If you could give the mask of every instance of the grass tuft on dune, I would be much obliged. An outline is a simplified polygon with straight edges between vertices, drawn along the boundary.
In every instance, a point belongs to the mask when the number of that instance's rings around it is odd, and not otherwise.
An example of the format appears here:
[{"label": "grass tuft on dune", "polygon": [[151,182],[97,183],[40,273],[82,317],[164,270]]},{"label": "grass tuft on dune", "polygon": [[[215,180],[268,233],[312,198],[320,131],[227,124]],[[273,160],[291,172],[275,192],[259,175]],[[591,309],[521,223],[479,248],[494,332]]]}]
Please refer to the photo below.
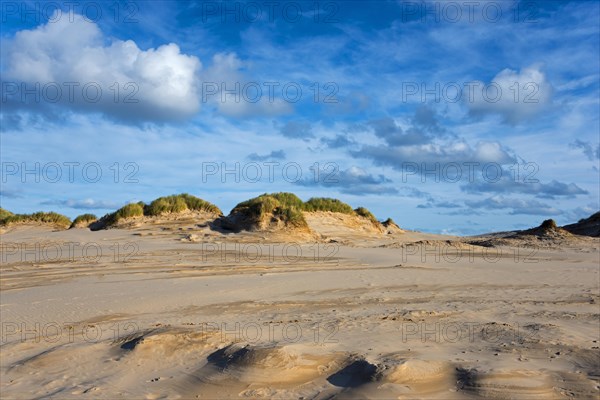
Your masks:
[{"label": "grass tuft on dune", "polygon": [[71,228],[82,227],[86,227],[90,224],[94,222],[98,219],[96,215],[88,213],[77,216],[75,219],[74,219],[70,227]]},{"label": "grass tuft on dune", "polygon": [[32,223],[49,224],[64,228],[68,228],[71,224],[71,220],[64,215],[53,212],[38,212],[30,214],[14,214],[4,209],[0,209],[0,225],[5,225],[7,226],[12,224],[27,223]]},{"label": "grass tuft on dune", "polygon": [[233,208],[230,214],[235,217],[243,217],[245,224],[252,226],[259,226],[273,219],[279,220],[286,226],[307,228],[308,226],[302,212],[303,201],[291,193],[280,192],[282,193],[264,194],[240,203]]},{"label": "grass tuft on dune", "polygon": [[313,197],[308,200],[304,205],[304,210],[310,212],[321,211],[328,212],[335,212],[348,214],[352,214],[354,211],[351,206],[337,199],[329,198],[317,198]]}]

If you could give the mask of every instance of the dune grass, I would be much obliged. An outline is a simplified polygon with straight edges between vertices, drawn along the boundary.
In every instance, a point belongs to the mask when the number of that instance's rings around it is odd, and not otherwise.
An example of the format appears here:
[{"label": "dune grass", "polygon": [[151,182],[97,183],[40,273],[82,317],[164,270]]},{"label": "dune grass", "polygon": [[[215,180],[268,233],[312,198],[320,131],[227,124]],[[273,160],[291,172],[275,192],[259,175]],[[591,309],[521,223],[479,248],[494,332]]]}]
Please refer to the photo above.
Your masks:
[{"label": "dune grass", "polygon": [[367,209],[363,207],[359,207],[354,210],[356,214],[362,217],[369,219],[373,224],[377,225],[380,223],[379,222],[373,214]]},{"label": "dune grass", "polygon": [[117,223],[121,220],[129,218],[140,217],[144,215],[144,204],[142,201],[137,203],[131,203],[124,206],[112,213],[105,215],[101,220],[103,226],[109,226],[113,225]]},{"label": "dune grass", "polygon": [[74,220],[69,228],[73,228],[79,225],[86,225],[86,226],[95,221],[98,219],[96,215],[88,213],[77,216]]},{"label": "dune grass", "polygon": [[399,227],[392,218],[387,218],[386,220],[382,222],[382,225],[386,227],[395,226],[395,227]]},{"label": "dune grass", "polygon": [[352,214],[354,211],[351,206],[337,199],[329,198],[311,198],[305,203],[302,210],[311,212],[318,211],[326,211],[342,213],[348,214]]},{"label": "dune grass", "polygon": [[9,217],[13,216],[14,214],[6,209],[0,208],[0,223]]},{"label": "dune grass", "polygon": [[58,226],[58,227],[67,228],[71,225],[71,220],[66,216],[53,212],[38,212],[30,214],[13,214],[6,210],[2,209],[1,213],[0,224],[3,225],[8,225],[20,223],[33,223],[50,224]]},{"label": "dune grass", "polygon": [[234,207],[230,214],[241,214],[251,223],[258,224],[265,218],[272,216],[281,220],[286,225],[296,227],[307,227],[306,221],[302,213],[303,202],[295,194],[282,192],[281,193],[265,194],[259,196],[240,203]]},{"label": "dune grass", "polygon": [[157,198],[148,205],[144,207],[144,215],[149,216],[155,216],[172,213],[179,213],[187,210],[211,212],[222,215],[221,210],[215,205],[197,197],[184,193],[185,194],[174,195]]},{"label": "dune grass", "polygon": [[316,212],[316,211],[341,213],[365,217],[375,224],[380,224],[373,214],[364,207],[360,207],[355,210],[349,205],[337,199],[329,198],[311,198],[307,202],[303,202],[299,197],[292,193],[281,192],[281,193],[264,194],[252,199],[247,200],[236,205],[230,214],[241,214],[255,223],[258,223],[270,215],[283,221],[289,226],[303,227],[307,225],[303,212]]},{"label": "dune grass", "polygon": [[100,229],[114,225],[123,219],[147,216],[157,216],[169,214],[177,214],[189,210],[211,212],[222,216],[221,210],[216,205],[189,194],[185,193],[183,194],[166,196],[155,199],[149,205],[143,202],[131,203],[112,213],[106,215],[102,218],[94,229]]}]

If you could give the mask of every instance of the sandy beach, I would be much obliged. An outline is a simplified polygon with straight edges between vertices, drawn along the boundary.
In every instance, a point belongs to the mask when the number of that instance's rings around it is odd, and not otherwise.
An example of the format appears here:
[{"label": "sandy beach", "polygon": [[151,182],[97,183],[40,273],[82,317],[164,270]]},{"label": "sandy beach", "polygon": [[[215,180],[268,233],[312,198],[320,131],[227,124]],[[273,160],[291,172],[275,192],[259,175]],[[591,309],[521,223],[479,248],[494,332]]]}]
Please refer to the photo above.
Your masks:
[{"label": "sandy beach", "polygon": [[313,398],[458,399],[465,398],[522,399],[597,398],[600,392],[598,317],[599,249],[597,238],[561,248],[515,247],[485,248],[464,243],[464,238],[408,232],[374,235],[340,230],[334,239],[326,218],[307,218],[312,229],[328,233],[328,241],[280,241],[281,237],[254,231],[228,235],[182,221],[92,232],[88,229],[55,230],[41,226],[19,226],[2,234],[1,306],[2,318],[1,386],[2,398],[208,398]]}]

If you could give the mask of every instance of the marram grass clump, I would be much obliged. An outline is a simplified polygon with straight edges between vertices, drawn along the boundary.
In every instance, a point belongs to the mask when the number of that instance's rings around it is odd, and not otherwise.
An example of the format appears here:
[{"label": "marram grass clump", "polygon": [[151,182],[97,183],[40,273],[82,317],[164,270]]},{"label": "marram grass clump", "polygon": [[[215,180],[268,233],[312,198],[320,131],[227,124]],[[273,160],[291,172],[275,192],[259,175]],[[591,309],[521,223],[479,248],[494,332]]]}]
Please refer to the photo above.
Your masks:
[{"label": "marram grass clump", "polygon": [[0,225],[5,225],[7,226],[12,224],[27,223],[33,223],[48,224],[63,228],[68,228],[71,224],[71,220],[64,215],[53,212],[38,212],[30,214],[13,214],[6,210],[2,209],[0,213]]},{"label": "marram grass clump", "polygon": [[294,194],[281,192],[283,193],[264,194],[254,198],[242,202],[235,206],[231,212],[232,218],[243,218],[243,225],[259,226],[265,223],[269,223],[273,219],[278,220],[287,226],[296,227],[306,227],[308,226],[302,212],[302,208],[303,202]]},{"label": "marram grass clump", "polygon": [[88,213],[77,216],[75,219],[74,219],[70,227],[71,228],[82,227],[86,227],[90,224],[94,222],[98,219],[96,215]]},{"label": "marram grass clump", "polygon": [[99,229],[111,226],[115,224],[124,219],[140,217],[144,215],[144,202],[139,202],[137,203],[131,203],[124,206],[119,209],[113,213],[107,214],[99,220],[98,219],[97,224],[91,228],[95,230],[95,228]]},{"label": "marram grass clump", "polygon": [[356,214],[369,220],[374,224],[378,225],[380,223],[379,222],[373,214],[367,209],[363,207],[359,207],[354,210]]},{"label": "marram grass clump", "polygon": [[0,208],[0,223],[9,217],[14,216],[14,214],[6,209]]},{"label": "marram grass clump", "polygon": [[348,214],[352,214],[354,211],[351,206],[337,199],[329,198],[316,198],[312,197],[304,205],[303,210],[310,212],[319,211],[343,213]]},{"label": "marram grass clump", "polygon": [[304,217],[303,212],[328,212],[341,213],[360,216],[368,219],[375,224],[380,224],[373,214],[364,207],[360,207],[355,210],[349,205],[337,199],[329,198],[312,198],[304,202],[294,194],[283,192],[279,193],[264,194],[240,203],[231,211],[232,220],[253,228],[267,224],[274,221],[283,222],[285,226],[300,227],[309,227]]},{"label": "marram grass clump", "polygon": [[185,194],[174,195],[157,198],[148,205],[144,207],[144,215],[149,216],[156,216],[173,213],[179,213],[187,210],[196,211],[204,211],[222,215],[221,210],[213,204],[197,197],[184,193]]},{"label": "marram grass clump", "polygon": [[213,204],[197,197],[184,193],[185,194],[174,195],[157,198],[149,204],[142,202],[128,204],[118,210],[103,217],[91,226],[92,230],[102,229],[112,226],[125,219],[134,218],[145,216],[157,216],[180,213],[188,210],[210,212],[218,215],[222,215],[221,210]]}]

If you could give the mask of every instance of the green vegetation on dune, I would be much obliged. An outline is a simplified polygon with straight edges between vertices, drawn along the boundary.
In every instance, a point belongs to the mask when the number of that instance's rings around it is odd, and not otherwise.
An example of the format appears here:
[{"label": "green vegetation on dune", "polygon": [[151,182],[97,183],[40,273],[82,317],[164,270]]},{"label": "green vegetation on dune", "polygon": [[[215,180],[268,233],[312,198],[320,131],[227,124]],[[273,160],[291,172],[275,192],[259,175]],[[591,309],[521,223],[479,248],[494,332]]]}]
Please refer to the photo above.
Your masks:
[{"label": "green vegetation on dune", "polygon": [[107,215],[107,223],[109,224],[116,223],[123,219],[131,218],[140,217],[144,215],[144,202],[139,202],[137,203],[131,203],[124,206],[119,209],[115,212]]},{"label": "green vegetation on dune", "polygon": [[381,223],[385,226],[394,225],[398,226],[397,225],[393,219],[391,218],[387,218],[386,220]]},{"label": "green vegetation on dune", "polygon": [[307,224],[302,213],[302,208],[303,202],[295,195],[291,193],[282,193],[264,194],[240,203],[234,207],[230,214],[242,214],[251,224],[259,224],[265,217],[272,216],[279,219],[286,225],[297,227],[306,227]]},{"label": "green vegetation on dune", "polygon": [[179,196],[185,200],[188,209],[195,211],[204,211],[213,213],[221,215],[223,214],[219,207],[209,202],[189,194],[185,193],[180,195]]},{"label": "green vegetation on dune", "polygon": [[363,207],[359,207],[354,210],[356,214],[362,217],[369,219],[373,224],[377,225],[380,223],[379,222],[373,214],[367,209]]},{"label": "green vegetation on dune", "polygon": [[184,194],[161,197],[153,201],[148,205],[144,207],[144,215],[151,216],[156,216],[171,213],[179,213],[187,210],[211,212],[222,215],[221,210],[213,204],[191,195],[184,193]]},{"label": "green vegetation on dune", "polygon": [[13,214],[3,209],[0,213],[1,216],[0,221],[0,225],[7,225],[19,223],[38,223],[55,225],[61,227],[68,228],[71,224],[71,220],[64,215],[53,212],[38,212],[30,214]]},{"label": "green vegetation on dune", "polygon": [[[214,213],[218,215],[223,215],[221,211],[216,205],[194,196],[185,193],[183,194],[160,197],[148,204],[141,202],[127,204],[114,212],[107,214],[99,219],[93,214],[78,215],[73,222],[66,216],[52,212],[39,212],[32,214],[14,214],[0,207],[0,225],[7,225],[12,223],[27,222],[49,223],[66,228],[80,226],[88,226],[93,230],[103,229],[114,225],[123,220],[147,216],[157,216],[180,213],[188,210]],[[242,202],[235,206],[231,212],[231,216],[239,222],[252,225],[261,225],[274,222],[282,223],[287,226],[306,228],[308,225],[304,216],[303,212],[330,212],[361,216],[367,218],[377,225],[378,222],[372,213],[364,207],[360,207],[355,210],[349,205],[337,199],[329,198],[310,198],[306,203],[293,193],[283,192],[265,194]]]},{"label": "green vegetation on dune", "polygon": [[9,217],[13,216],[14,214],[6,209],[0,208],[0,223]]},{"label": "green vegetation on dune", "polygon": [[317,212],[315,211],[341,213],[365,217],[375,224],[379,223],[372,213],[365,208],[360,207],[355,210],[349,205],[337,199],[329,198],[311,198],[305,203],[293,193],[281,193],[264,194],[252,199],[239,203],[231,212],[232,215],[243,215],[251,223],[258,224],[267,217],[271,216],[284,222],[288,226],[303,227],[308,226],[302,212]]},{"label": "green vegetation on dune", "polygon": [[354,211],[351,206],[337,199],[329,198],[310,198],[304,205],[303,210],[311,212],[318,211],[326,211],[342,213],[348,214],[352,214]]},{"label": "green vegetation on dune", "polygon": [[159,198],[153,201],[148,205],[145,206],[143,211],[144,215],[155,216],[171,213],[178,213],[187,210],[187,206],[184,199],[180,197],[176,196],[168,196]]},{"label": "green vegetation on dune", "polygon": [[149,204],[142,202],[128,204],[116,211],[106,215],[99,220],[92,229],[102,229],[114,225],[123,219],[147,216],[156,216],[180,213],[188,210],[209,212],[222,215],[221,210],[213,204],[197,197],[184,193],[185,194],[174,195],[157,198]]},{"label": "green vegetation on dune", "polygon": [[74,219],[70,227],[71,228],[77,227],[79,225],[88,225],[93,222],[97,220],[97,216],[93,214],[87,213],[78,216]]},{"label": "green vegetation on dune", "polygon": [[286,192],[280,192],[274,193],[268,195],[278,200],[283,207],[289,207],[293,208],[302,209],[304,202],[296,195],[292,193]]}]

